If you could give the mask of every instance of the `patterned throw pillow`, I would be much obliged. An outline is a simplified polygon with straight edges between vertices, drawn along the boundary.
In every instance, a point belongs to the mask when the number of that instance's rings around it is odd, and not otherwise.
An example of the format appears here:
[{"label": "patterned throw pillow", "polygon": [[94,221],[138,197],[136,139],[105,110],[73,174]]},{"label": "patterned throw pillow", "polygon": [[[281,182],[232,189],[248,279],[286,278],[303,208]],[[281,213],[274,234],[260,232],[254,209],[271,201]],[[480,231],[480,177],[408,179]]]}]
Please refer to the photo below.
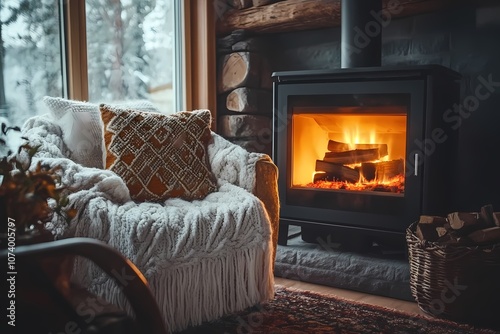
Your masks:
[{"label": "patterned throw pillow", "polygon": [[[63,134],[63,141],[71,152],[69,158],[85,167],[104,168],[104,164],[103,133],[103,127],[98,104],[55,97],[44,96],[43,101],[48,107],[57,124],[61,127]],[[158,112],[158,109],[149,101],[142,100],[140,101],[124,102],[118,105],[141,110],[146,111]]]},{"label": "patterned throw pillow", "polygon": [[104,135],[106,151],[106,167],[122,177],[130,191],[131,197],[137,201],[162,201],[172,197],[178,197],[188,200],[201,199],[210,193],[216,190],[216,183],[208,162],[207,146],[211,136],[210,128],[211,116],[209,110],[198,110],[190,112],[181,112],[170,115],[155,113],[148,113],[114,107],[101,103],[100,108],[105,131]]}]

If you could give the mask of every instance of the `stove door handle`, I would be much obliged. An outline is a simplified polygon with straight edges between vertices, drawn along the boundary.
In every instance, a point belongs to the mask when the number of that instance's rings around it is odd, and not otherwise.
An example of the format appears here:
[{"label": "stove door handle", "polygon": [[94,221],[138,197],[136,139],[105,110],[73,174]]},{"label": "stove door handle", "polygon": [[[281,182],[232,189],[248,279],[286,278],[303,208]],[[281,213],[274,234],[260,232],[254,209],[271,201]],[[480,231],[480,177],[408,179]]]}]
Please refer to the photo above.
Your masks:
[{"label": "stove door handle", "polygon": [[417,153],[415,153],[414,160],[414,176],[418,176],[419,157],[419,154]]}]

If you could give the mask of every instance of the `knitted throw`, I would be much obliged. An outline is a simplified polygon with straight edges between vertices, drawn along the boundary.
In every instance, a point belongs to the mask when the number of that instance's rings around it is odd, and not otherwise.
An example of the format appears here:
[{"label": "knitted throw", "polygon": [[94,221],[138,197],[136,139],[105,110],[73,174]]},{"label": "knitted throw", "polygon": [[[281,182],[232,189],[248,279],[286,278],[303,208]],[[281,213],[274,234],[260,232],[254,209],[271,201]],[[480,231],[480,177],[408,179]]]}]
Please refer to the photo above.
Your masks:
[{"label": "knitted throw", "polygon": [[[62,182],[74,191],[69,195],[70,203],[76,207],[80,214],[68,225],[55,218],[49,226],[58,238],[73,237],[90,237],[103,241],[117,249],[140,269],[147,279],[161,311],[169,331],[176,331],[241,310],[272,298],[274,285],[271,258],[270,222],[262,202],[251,193],[255,185],[255,162],[268,156],[248,152],[212,132],[213,141],[209,146],[208,151],[211,168],[217,180],[219,190],[200,200],[190,202],[180,199],[169,199],[163,203],[136,203],[130,200],[128,189],[120,178],[111,171],[84,167],[66,158],[67,150],[63,143],[61,129],[44,115],[28,120],[23,127],[23,133],[33,145],[41,144],[40,150],[33,161],[33,166],[39,161],[50,166],[61,165],[63,173]],[[95,264],[76,258],[73,279],[93,292],[130,311],[120,290]]]}]

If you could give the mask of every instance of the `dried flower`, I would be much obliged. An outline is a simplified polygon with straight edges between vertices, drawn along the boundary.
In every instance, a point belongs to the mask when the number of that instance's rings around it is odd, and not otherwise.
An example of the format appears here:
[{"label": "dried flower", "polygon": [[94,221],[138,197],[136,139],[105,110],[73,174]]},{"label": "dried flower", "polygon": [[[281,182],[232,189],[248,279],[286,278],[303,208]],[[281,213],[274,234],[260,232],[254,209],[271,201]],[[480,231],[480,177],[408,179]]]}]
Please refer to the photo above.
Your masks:
[{"label": "dried flower", "polygon": [[[51,220],[53,212],[60,215],[68,222],[76,215],[76,210],[68,207],[68,199],[64,194],[64,188],[58,174],[59,166],[52,167],[38,163],[34,169],[30,170],[33,157],[38,151],[40,146],[31,146],[28,142],[19,147],[17,154],[13,155],[11,151],[0,160],[0,173],[2,177],[0,188],[0,207],[2,219],[2,232],[7,232],[7,217],[15,220],[17,235],[23,235],[33,228],[43,229],[45,224]],[[1,131],[5,137],[9,131],[20,131],[19,127],[8,127],[2,122]],[[23,160],[20,156],[23,151],[27,153],[27,158]],[[6,145],[5,139],[0,138],[0,145]],[[51,207],[48,201],[54,201],[55,205]],[[23,141],[28,139],[22,137]]]}]

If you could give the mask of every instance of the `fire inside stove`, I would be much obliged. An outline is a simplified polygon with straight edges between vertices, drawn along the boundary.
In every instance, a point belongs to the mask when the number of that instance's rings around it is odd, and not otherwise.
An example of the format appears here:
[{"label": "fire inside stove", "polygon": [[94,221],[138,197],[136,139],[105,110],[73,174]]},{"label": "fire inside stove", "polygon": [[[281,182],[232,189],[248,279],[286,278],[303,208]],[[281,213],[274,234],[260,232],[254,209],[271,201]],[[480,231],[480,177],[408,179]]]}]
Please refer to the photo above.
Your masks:
[{"label": "fire inside stove", "polygon": [[320,108],[295,108],[292,118],[292,143],[291,167],[292,187],[331,190],[364,191],[403,194],[405,186],[405,176],[406,130],[407,124],[406,107],[398,106],[386,106],[384,107],[358,107]]}]

